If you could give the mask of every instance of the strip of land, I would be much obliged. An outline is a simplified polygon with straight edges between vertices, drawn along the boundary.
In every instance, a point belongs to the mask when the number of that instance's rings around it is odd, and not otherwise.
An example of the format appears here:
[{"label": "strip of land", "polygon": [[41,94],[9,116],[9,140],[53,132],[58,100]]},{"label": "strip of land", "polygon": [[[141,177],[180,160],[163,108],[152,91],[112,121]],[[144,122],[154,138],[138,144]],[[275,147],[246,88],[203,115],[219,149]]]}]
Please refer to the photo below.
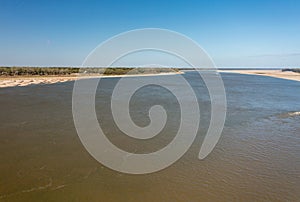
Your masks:
[{"label": "strip of land", "polygon": [[[164,68],[163,72],[159,72],[163,69],[155,69],[154,73],[149,73],[150,69],[146,70],[146,72],[138,72],[138,71],[133,74],[127,74],[129,70],[125,69],[112,68],[109,73],[108,71],[104,74],[96,74],[98,73],[84,74],[74,73],[67,75],[68,74],[60,75],[62,70],[56,75],[15,75],[15,71],[13,76],[5,75],[0,76],[0,88],[20,86],[25,86],[37,84],[51,84],[72,81],[79,79],[98,78],[123,77],[149,76],[168,75],[182,74],[184,72],[177,70],[165,70]],[[298,72],[277,70],[243,70],[218,70],[218,72],[243,74],[254,75],[266,76],[297,81],[300,81],[300,73]],[[67,71],[71,71],[68,68]]]},{"label": "strip of land", "polygon": [[135,74],[115,75],[90,75],[84,76],[86,75],[68,76],[6,76],[0,77],[0,88],[10,87],[21,86],[25,86],[37,84],[51,84],[64,82],[73,81],[79,79],[101,78],[125,77],[148,76],[154,76],[173,75],[180,74],[184,73],[179,71],[177,72],[153,73],[151,74]]},{"label": "strip of land", "polygon": [[84,67],[80,68],[72,67],[0,67],[0,88],[8,87],[23,86],[31,85],[36,84],[50,84],[63,82],[72,81],[79,79],[99,78],[118,77],[144,76],[171,75],[183,73],[176,68],[146,67],[135,67],[137,68],[129,67],[110,67],[106,68],[100,67]]},{"label": "strip of land", "polygon": [[298,81],[300,81],[300,73],[291,71],[273,70],[218,70],[219,72],[232,73],[244,74],[253,75],[267,76],[272,77],[284,79]]}]

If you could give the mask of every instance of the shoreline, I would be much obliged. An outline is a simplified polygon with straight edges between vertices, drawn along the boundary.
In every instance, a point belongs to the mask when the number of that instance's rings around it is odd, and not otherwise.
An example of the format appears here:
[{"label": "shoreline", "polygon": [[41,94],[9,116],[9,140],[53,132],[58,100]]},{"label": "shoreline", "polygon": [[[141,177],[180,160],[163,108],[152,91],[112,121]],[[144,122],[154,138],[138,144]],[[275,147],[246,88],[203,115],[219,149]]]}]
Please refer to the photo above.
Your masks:
[{"label": "shoreline", "polygon": [[283,79],[296,81],[300,81],[300,73],[298,73],[290,71],[286,71],[282,72],[281,70],[218,70],[219,73],[233,73],[249,75],[267,76],[270,77]]},{"label": "shoreline", "polygon": [[0,77],[0,88],[13,87],[19,87],[31,85],[44,84],[48,84],[61,83],[70,81],[74,81],[78,79],[82,79],[101,78],[117,78],[128,77],[159,76],[164,76],[171,75],[184,74],[184,72],[171,72],[167,73],[163,73],[143,74],[139,74],[111,75],[94,75],[82,76],[78,75],[74,76],[73,75],[67,76],[22,76]]},{"label": "shoreline", "polygon": [[[155,76],[163,76],[170,75],[185,74],[181,71],[179,72],[158,73],[148,74],[141,74],[109,75],[91,75],[83,76],[77,75],[63,76],[18,76],[4,77],[0,77],[0,88],[23,86],[42,84],[50,84],[66,82],[70,81],[74,81],[78,79],[102,78],[113,78],[132,77]],[[300,73],[297,73],[289,71],[282,72],[281,70],[216,70],[220,73],[232,73],[250,75],[266,76],[270,77],[283,79],[296,81],[300,81]]]}]

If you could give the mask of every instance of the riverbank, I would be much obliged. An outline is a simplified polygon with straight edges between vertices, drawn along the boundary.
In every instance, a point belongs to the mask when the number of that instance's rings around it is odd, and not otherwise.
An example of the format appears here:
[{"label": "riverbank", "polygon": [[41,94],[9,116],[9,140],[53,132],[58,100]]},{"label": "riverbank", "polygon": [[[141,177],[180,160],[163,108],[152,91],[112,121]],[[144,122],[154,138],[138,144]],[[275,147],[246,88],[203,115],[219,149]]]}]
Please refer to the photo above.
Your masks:
[{"label": "riverbank", "polygon": [[273,77],[278,78],[285,79],[289,80],[300,81],[300,73],[298,73],[290,71],[272,70],[218,70],[218,72],[230,73],[234,73],[252,75],[256,75]]},{"label": "riverbank", "polygon": [[178,71],[180,72],[157,73],[149,74],[135,74],[115,75],[102,75],[76,76],[14,76],[0,77],[0,88],[11,87],[21,86],[25,86],[39,84],[51,84],[64,82],[73,81],[78,79],[99,78],[129,77],[144,76],[157,76],[170,75],[183,74],[183,72]]}]

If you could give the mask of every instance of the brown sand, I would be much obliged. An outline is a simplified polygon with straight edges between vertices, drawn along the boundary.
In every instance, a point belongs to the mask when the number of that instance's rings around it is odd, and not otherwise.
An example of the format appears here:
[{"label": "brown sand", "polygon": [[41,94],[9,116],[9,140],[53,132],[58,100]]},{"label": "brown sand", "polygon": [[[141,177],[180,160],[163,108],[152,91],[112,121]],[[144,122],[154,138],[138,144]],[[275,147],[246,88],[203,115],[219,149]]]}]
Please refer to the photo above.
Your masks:
[{"label": "brown sand", "polygon": [[170,75],[181,74],[184,72],[169,72],[171,73],[166,73],[148,74],[128,75],[115,75],[105,76],[101,75],[97,76],[28,76],[24,77],[20,76],[12,77],[0,77],[0,88],[10,87],[21,86],[26,86],[36,84],[50,84],[63,82],[72,81],[79,79],[90,78],[99,78],[120,77],[126,77],[147,76],[166,75]]},{"label": "brown sand", "polygon": [[296,81],[300,81],[300,73],[293,72],[289,71],[282,72],[281,70],[219,70],[219,72],[236,73],[240,74],[257,75],[273,77],[278,78],[292,80]]}]

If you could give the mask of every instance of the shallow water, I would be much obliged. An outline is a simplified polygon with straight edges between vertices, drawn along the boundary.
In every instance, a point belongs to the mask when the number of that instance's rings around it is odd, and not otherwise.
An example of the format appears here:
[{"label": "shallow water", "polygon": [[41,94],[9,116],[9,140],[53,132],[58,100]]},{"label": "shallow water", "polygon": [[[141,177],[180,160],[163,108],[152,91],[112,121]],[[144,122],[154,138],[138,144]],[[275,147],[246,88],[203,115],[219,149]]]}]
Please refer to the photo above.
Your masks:
[{"label": "shallow water", "polygon": [[[142,175],[129,175],[116,172],[103,166],[91,157],[79,140],[72,120],[72,94],[73,82],[48,85],[40,85],[0,89],[0,201],[203,201],[297,201],[300,197],[300,120],[300,82],[250,75],[222,74],[226,89],[228,105],[226,122],[221,138],[213,152],[205,159],[200,161],[197,157],[201,143],[208,127],[210,116],[210,103],[206,87],[195,72],[187,72],[184,76],[196,91],[201,111],[201,122],[197,137],[189,151],[178,162],[163,170],[152,174]],[[168,117],[167,125],[158,136],[150,140],[135,140],[122,134],[113,121],[110,109],[110,97],[118,78],[102,79],[96,97],[96,109],[99,121],[108,138],[117,146],[130,152],[145,153],[158,150],[170,142],[177,130],[180,117],[178,103],[172,94],[157,86],[150,86],[140,89],[132,98],[130,105],[131,115],[136,124],[144,126],[150,122],[147,117],[148,109],[155,104],[160,104],[165,107]]]}]

